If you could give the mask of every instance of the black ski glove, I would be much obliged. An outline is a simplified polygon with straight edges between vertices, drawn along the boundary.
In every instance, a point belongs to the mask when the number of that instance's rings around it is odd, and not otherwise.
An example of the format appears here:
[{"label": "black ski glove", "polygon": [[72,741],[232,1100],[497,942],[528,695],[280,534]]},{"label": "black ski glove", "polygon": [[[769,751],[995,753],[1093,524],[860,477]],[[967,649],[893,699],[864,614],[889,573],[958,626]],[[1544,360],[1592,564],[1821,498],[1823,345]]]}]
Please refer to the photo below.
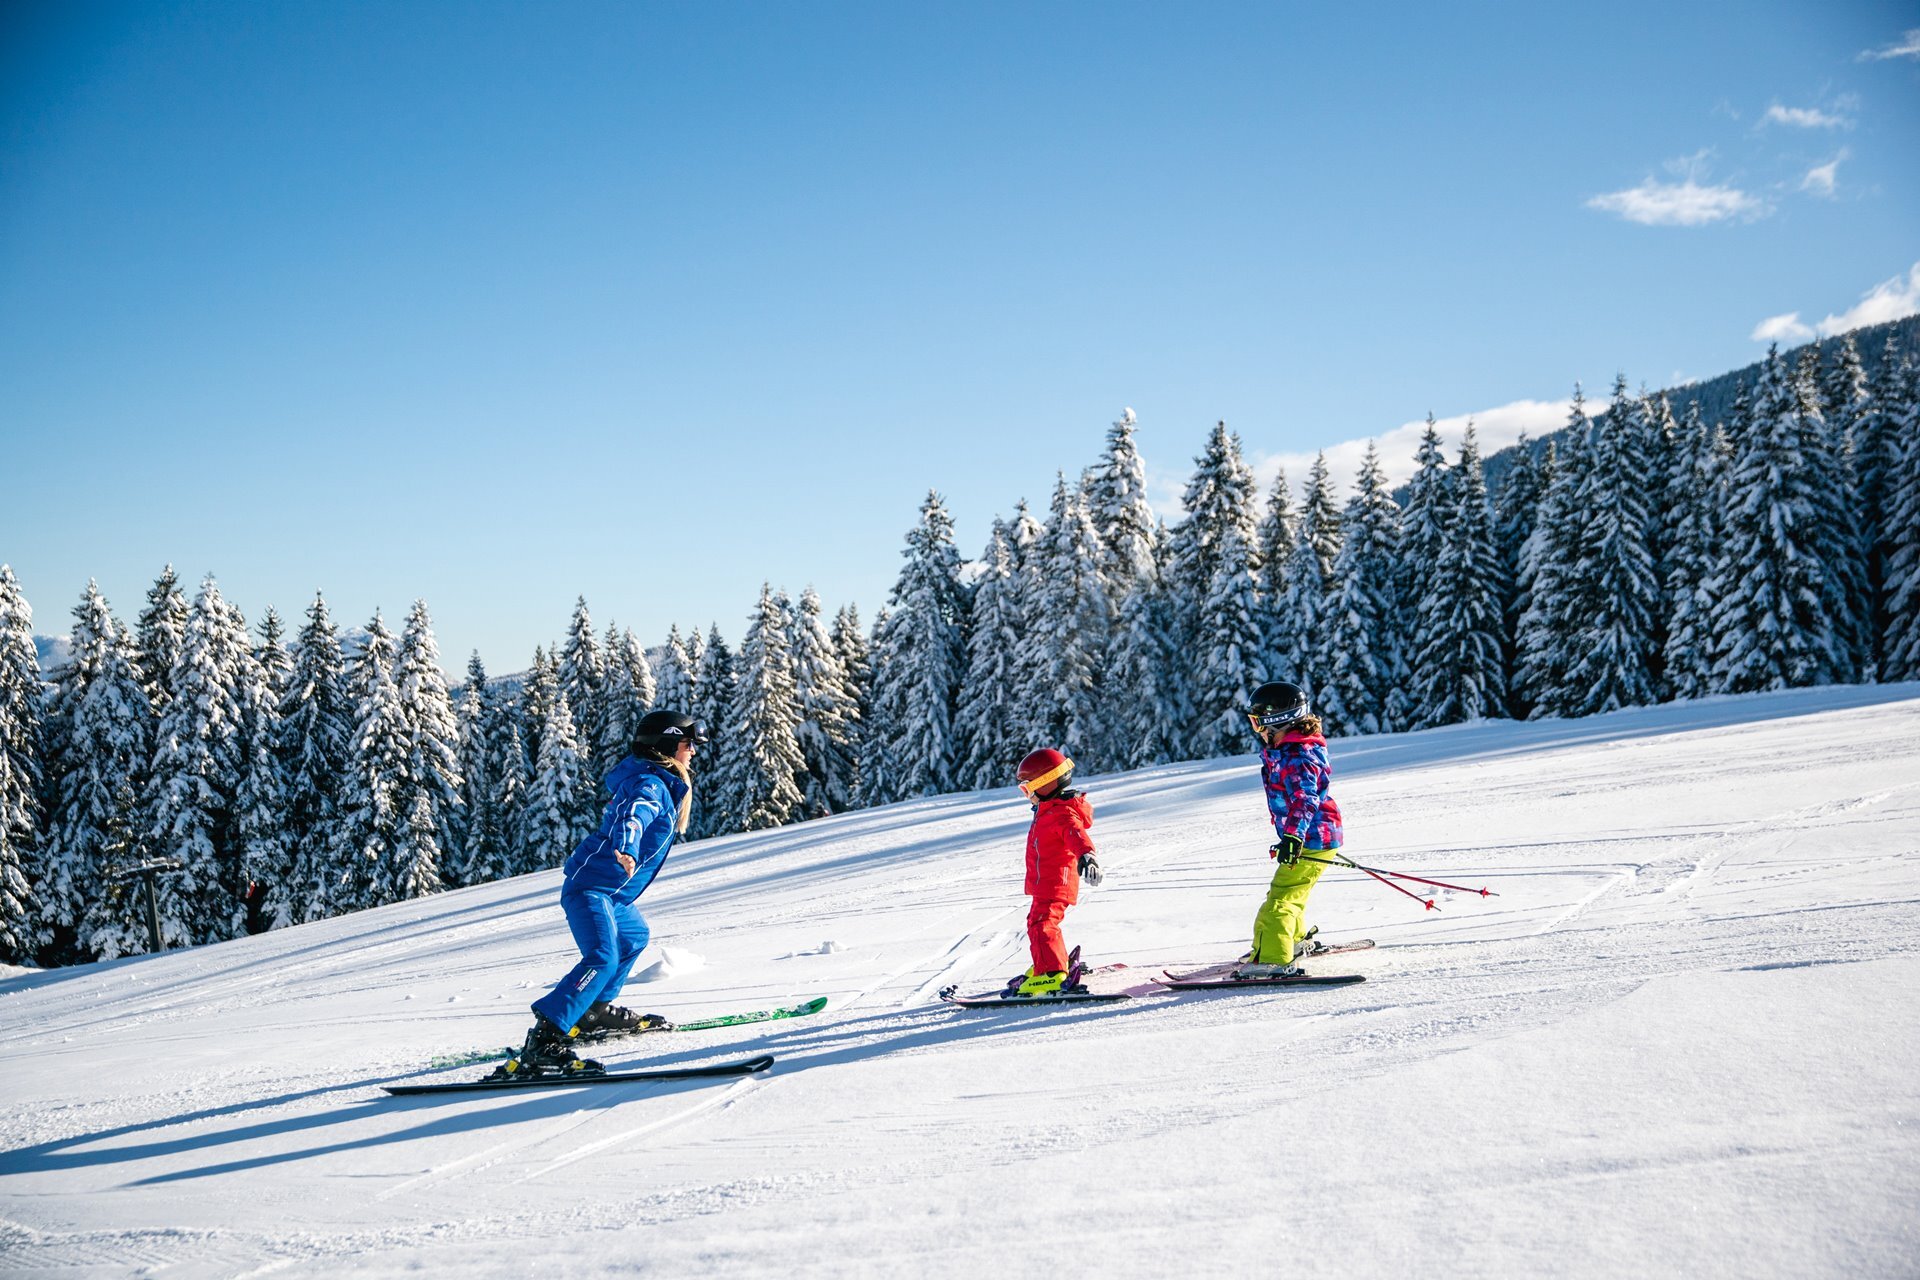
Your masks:
[{"label": "black ski glove", "polygon": [[1298,864],[1303,848],[1303,842],[1299,836],[1290,834],[1282,834],[1279,840],[1270,848],[1270,856],[1283,865],[1292,866]]},{"label": "black ski glove", "polygon": [[1078,871],[1081,878],[1090,886],[1098,886],[1103,880],[1103,871],[1094,855],[1091,853],[1081,854],[1078,863]]}]

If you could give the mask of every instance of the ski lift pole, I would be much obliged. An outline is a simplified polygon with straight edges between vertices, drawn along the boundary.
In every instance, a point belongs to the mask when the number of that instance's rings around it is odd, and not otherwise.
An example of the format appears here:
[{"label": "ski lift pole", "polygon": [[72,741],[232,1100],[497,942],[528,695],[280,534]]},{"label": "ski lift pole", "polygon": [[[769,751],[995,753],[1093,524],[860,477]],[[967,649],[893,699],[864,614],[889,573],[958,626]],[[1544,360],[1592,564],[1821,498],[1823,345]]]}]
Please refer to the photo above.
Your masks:
[{"label": "ski lift pole", "polygon": [[143,881],[146,915],[152,953],[157,954],[164,950],[158,915],[155,879],[158,874],[180,870],[184,864],[177,858],[158,857],[146,859],[137,864],[108,872],[109,879],[126,879],[137,875]]}]

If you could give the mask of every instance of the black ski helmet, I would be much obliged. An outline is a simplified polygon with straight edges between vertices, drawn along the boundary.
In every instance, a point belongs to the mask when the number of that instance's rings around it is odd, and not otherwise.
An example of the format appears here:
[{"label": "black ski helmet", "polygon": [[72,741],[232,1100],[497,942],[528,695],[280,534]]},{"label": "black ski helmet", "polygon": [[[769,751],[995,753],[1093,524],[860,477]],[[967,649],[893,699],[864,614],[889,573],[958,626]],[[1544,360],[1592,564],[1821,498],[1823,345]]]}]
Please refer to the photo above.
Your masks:
[{"label": "black ski helmet", "polygon": [[682,743],[691,741],[696,744],[704,744],[709,740],[699,724],[688,714],[670,710],[654,710],[643,716],[634,734],[632,749],[635,754],[650,754],[671,757]]},{"label": "black ski helmet", "polygon": [[1257,732],[1283,726],[1310,714],[1310,704],[1306,692],[1294,684],[1283,682],[1269,682],[1260,686],[1254,693],[1247,712]]}]

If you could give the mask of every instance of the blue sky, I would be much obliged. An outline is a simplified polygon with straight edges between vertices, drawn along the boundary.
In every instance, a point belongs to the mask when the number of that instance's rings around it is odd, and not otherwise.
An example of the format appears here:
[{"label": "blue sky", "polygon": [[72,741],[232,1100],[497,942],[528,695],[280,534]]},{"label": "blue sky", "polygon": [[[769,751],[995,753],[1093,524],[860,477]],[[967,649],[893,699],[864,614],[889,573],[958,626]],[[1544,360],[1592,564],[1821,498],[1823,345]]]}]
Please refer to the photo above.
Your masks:
[{"label": "blue sky", "polygon": [[762,580],[875,612],[926,489],[945,493],[968,555],[1022,495],[1043,508],[1057,469],[1079,470],[1124,405],[1135,409],[1156,493],[1171,502],[1214,419],[1225,419],[1267,468],[1331,447],[1343,487],[1351,443],[1378,436],[1397,463],[1404,423],[1476,415],[1494,444],[1557,413],[1576,379],[1600,395],[1617,370],[1654,386],[1725,371],[1783,339],[1914,309],[1920,274],[1920,21],[1909,4],[1849,3],[1475,7],[1277,5],[20,4],[0,14],[0,539],[45,632],[60,631],[90,575],[128,619],[166,561],[191,581],[210,570],[251,619],[270,604],[293,618],[320,587],[342,623],[428,599],[450,668],[475,647],[501,672],[562,631],[577,595],[653,644],[674,620],[739,634]]}]

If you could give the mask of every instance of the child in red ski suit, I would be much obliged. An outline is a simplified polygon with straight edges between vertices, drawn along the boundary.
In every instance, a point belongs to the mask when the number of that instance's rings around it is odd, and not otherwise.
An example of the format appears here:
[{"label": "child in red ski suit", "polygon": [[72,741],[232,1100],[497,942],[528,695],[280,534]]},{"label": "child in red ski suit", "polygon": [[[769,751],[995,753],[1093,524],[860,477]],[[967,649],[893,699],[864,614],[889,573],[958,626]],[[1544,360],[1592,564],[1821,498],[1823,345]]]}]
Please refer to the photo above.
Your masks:
[{"label": "child in red ski suit", "polygon": [[1069,959],[1060,927],[1066,908],[1076,903],[1081,875],[1097,885],[1100,875],[1090,831],[1092,807],[1086,795],[1069,789],[1073,762],[1057,750],[1043,749],[1029,754],[1021,763],[1017,775],[1021,789],[1033,803],[1034,815],[1027,839],[1024,890],[1032,899],[1027,921],[1032,966],[1025,975],[1009,983],[1009,994],[1023,996],[1044,995],[1059,991],[1067,984]]}]

